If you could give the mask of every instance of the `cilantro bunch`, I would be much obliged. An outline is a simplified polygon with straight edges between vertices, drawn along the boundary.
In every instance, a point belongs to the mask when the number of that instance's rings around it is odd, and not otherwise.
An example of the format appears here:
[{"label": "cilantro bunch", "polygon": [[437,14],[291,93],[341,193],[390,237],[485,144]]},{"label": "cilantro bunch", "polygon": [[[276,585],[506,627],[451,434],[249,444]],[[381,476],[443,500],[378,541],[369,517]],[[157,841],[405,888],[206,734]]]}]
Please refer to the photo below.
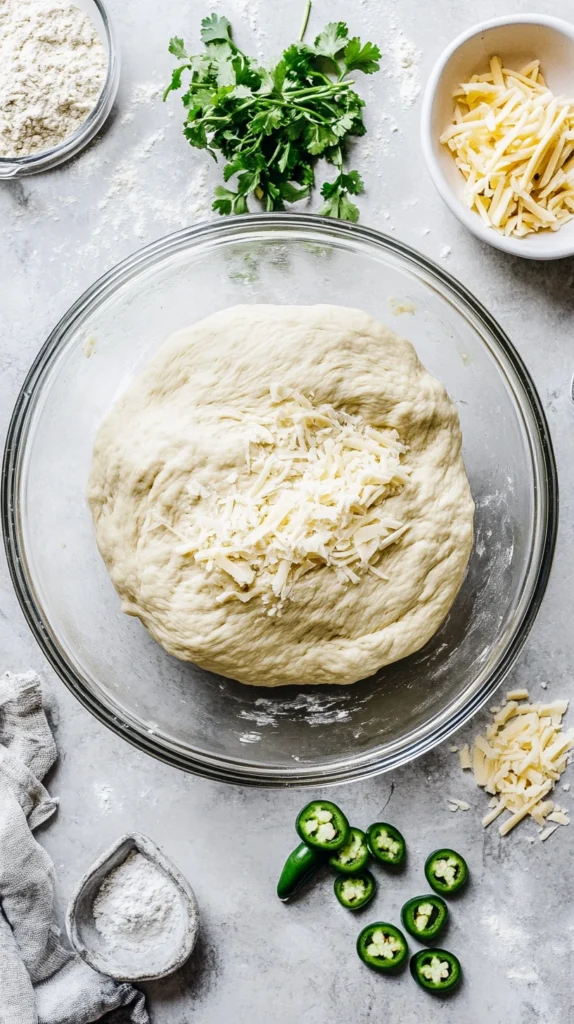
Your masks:
[{"label": "cilantro bunch", "polygon": [[165,95],[182,88],[184,75],[186,82],[182,100],[187,113],[183,133],[194,148],[205,149],[216,159],[219,152],[225,160],[222,177],[227,184],[216,187],[213,208],[221,214],[249,213],[249,196],[258,199],[267,211],[283,210],[285,202],[292,203],[308,197],[315,184],[315,164],[320,157],[336,167],[336,178],[321,187],[324,202],[318,213],[351,221],[357,221],[360,211],[350,198],[365,190],[358,171],[344,169],[349,139],[366,133],[362,112],[365,103],[354,90],[351,75],[358,71],[369,74],[379,70],[380,51],[374,44],[350,37],[345,22],[330,22],[310,46],[302,41],[310,9],[309,2],[300,40],[287,48],[274,68],[267,70],[241,51],[233,42],[230,21],[214,14],[202,20],[201,35],[204,51],[196,56],[188,54],[182,38],[171,38],[169,51],[182,62],[174,71]]}]

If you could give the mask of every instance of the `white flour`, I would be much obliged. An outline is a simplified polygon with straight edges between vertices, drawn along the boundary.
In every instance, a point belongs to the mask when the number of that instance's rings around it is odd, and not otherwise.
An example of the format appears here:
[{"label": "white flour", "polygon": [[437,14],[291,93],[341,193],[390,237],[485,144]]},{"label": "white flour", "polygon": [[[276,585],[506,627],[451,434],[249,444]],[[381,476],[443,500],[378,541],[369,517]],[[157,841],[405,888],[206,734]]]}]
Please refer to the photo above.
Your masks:
[{"label": "white flour", "polygon": [[86,119],[96,103],[106,77],[107,59],[104,48],[91,21],[85,13],[65,0],[0,0],[0,157],[25,156],[56,146],[74,132]]},{"label": "white flour", "polygon": [[419,68],[421,57],[421,52],[400,30],[392,41],[391,47],[394,66],[394,76],[398,83],[401,102],[405,109],[411,107],[418,97],[421,89]]},{"label": "white flour", "polygon": [[96,928],[107,942],[110,950],[127,946],[139,946],[147,940],[156,943],[161,936],[162,941],[174,931],[177,923],[177,912],[178,898],[174,885],[154,863],[141,853],[134,851],[105,878],[94,901],[93,912]]},{"label": "white flour", "polygon": [[[95,782],[93,785],[93,789],[96,800],[101,810],[106,812],[110,812],[112,808],[113,792],[110,786],[108,785]],[[93,350],[95,342],[95,339],[90,339],[90,342],[86,342],[85,348],[87,348],[91,341],[91,351],[89,348],[90,355]],[[86,350],[85,354],[88,358],[88,353]]]}]

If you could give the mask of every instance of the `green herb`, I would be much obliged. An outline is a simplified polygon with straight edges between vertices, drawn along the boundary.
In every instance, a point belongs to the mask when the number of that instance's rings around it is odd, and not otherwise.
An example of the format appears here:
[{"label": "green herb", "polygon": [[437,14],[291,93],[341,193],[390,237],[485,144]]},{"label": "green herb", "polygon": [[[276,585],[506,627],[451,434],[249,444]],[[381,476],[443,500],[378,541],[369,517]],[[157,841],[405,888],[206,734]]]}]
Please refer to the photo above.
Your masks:
[{"label": "green herb", "polygon": [[322,157],[338,170],[334,181],[324,183],[320,191],[324,199],[319,214],[356,222],[360,211],[350,198],[365,190],[359,172],[344,170],[349,139],[366,133],[362,112],[364,102],[355,91],[349,75],[357,70],[369,75],[379,69],[380,49],[370,42],[364,44],[356,37],[350,38],[345,22],[329,23],[310,46],[303,41],[312,4],[307,3],[300,39],[286,49],[276,66],[268,71],[241,51],[233,41],[230,21],[213,13],[202,21],[201,38],[205,50],[196,56],[187,53],[183,38],[173,37],[168,49],[181,63],[174,71],[163,99],[172,91],[185,88],[182,99],[187,115],[183,133],[193,147],[206,150],[216,159],[219,152],[224,158],[223,178],[226,184],[216,187],[212,208],[222,214],[249,213],[249,197],[254,196],[268,211],[284,209],[285,202],[292,203],[308,197],[315,184],[315,163]]}]

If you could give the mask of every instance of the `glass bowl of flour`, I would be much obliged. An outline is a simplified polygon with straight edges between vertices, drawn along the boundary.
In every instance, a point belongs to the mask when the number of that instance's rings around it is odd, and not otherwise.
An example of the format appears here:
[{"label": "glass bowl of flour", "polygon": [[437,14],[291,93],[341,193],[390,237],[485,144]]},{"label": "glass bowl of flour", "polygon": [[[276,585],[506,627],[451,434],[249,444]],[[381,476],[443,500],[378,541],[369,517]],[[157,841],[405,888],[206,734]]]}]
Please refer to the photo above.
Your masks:
[{"label": "glass bowl of flour", "polygon": [[[108,273],[77,301],[46,341],[23,387],[12,418],[5,455],[2,514],[10,569],[23,610],[46,656],[69,688],[102,722],[145,751],[184,770],[227,781],[257,785],[318,785],[373,775],[409,761],[443,741],[489,701],[517,657],[537,613],[547,582],[556,535],[557,483],[551,440],[537,392],[515,348],[486,310],[446,272],[400,242],[365,228],[299,214],[241,217],[187,229],[153,243]],[[125,615],[97,549],[86,493],[95,434],[103,417],[168,335],[214,312],[242,303],[331,304],[361,308],[411,341],[425,367],[445,385],[460,414],[465,464],[476,508],[474,546],[463,585],[448,616],[432,639],[418,652],[353,685],[258,687],[233,681],[167,655],[136,619]]]},{"label": "glass bowl of flour", "polygon": [[0,180],[33,174],[53,168],[75,156],[84,149],[102,127],[112,108],[118,89],[120,73],[120,55],[113,23],[102,0],[5,0],[0,7]]}]

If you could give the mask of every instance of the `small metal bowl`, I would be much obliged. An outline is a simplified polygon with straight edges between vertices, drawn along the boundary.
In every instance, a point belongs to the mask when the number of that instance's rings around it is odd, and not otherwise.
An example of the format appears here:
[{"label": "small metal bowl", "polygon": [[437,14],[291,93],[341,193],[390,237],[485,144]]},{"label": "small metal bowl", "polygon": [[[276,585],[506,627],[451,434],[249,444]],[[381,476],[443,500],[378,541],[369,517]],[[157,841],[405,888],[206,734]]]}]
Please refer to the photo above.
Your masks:
[{"label": "small metal bowl", "polygon": [[[173,973],[185,963],[193,951],[199,930],[199,909],[195,895],[189,884],[179,871],[149,838],[139,833],[128,833],[119,838],[93,865],[81,880],[69,903],[66,918],[67,933],[74,949],[85,962],[95,970],[119,981],[141,982],[159,979]],[[105,878],[127,858],[135,850],[148,859],[169,878],[180,897],[180,910],[178,924],[169,942],[159,938],[150,949],[110,948],[96,926],[93,911],[94,902]]]},{"label": "small metal bowl", "polygon": [[76,155],[85,148],[104,124],[112,108],[118,89],[120,74],[120,52],[114,27],[103,0],[76,0],[76,4],[90,17],[106,51],[108,62],[107,75],[100,95],[93,109],[80,127],[57,146],[36,153],[21,157],[0,157],[0,180],[30,175],[56,167]]}]

